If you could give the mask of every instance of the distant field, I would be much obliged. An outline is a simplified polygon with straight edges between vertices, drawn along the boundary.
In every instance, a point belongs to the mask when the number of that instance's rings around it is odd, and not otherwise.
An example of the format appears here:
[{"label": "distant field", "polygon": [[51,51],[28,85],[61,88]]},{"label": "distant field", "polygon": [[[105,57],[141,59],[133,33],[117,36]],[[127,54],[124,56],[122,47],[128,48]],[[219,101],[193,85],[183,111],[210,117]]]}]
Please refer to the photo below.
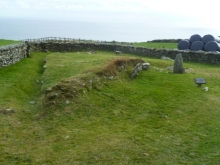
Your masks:
[{"label": "distant field", "polygon": [[173,49],[177,49],[178,43],[163,43],[159,42],[161,43],[149,42],[135,42],[134,44],[133,42],[133,46],[138,46],[150,48],[158,48],[162,49],[160,48]]},{"label": "distant field", "polygon": [[0,39],[0,46],[13,44],[22,43],[22,41],[8,40]]}]

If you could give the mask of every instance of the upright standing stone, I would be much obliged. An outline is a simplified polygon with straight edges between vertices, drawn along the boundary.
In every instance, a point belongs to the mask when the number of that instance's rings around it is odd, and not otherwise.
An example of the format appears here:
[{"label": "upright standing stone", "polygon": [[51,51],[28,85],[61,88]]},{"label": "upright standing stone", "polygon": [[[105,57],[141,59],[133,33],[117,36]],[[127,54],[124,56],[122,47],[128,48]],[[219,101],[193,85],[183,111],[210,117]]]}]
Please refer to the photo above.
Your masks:
[{"label": "upright standing stone", "polygon": [[174,64],[173,73],[178,73],[182,74],[185,73],[185,69],[183,67],[183,61],[182,54],[177,54],[175,59]]}]

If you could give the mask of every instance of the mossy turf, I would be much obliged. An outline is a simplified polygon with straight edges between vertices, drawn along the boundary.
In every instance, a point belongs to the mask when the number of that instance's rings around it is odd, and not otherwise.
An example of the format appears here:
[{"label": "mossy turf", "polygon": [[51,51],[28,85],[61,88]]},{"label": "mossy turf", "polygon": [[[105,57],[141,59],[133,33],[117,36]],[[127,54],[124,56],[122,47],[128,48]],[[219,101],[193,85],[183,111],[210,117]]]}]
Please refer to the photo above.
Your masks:
[{"label": "mossy turf", "polygon": [[[117,56],[112,52],[97,51],[97,54],[89,54],[84,52],[64,53],[31,53],[31,57],[23,60],[14,65],[0,69],[0,114],[0,156],[0,164],[101,164],[197,164],[218,164],[220,160],[220,128],[219,93],[220,85],[219,66],[193,63],[184,63],[184,67],[190,69],[190,73],[182,74],[174,74],[165,68],[173,65],[173,61],[140,57],[151,64],[150,69],[145,71],[141,71],[135,79],[131,80],[129,76],[133,68],[129,67],[115,75],[113,80],[94,73],[106,67],[112,60],[124,58],[139,58],[138,56],[123,54]],[[100,88],[93,88],[78,95],[77,99],[71,99],[61,98],[58,103],[51,107],[43,105],[42,101],[45,96],[45,90],[63,81],[84,77],[86,81],[102,78]],[[200,88],[193,82],[195,77],[206,77],[207,83]],[[202,89],[206,86],[210,88],[207,92]],[[29,102],[36,101],[35,105]],[[3,113],[10,111],[14,113]],[[46,59],[46,64],[42,63]]]}]

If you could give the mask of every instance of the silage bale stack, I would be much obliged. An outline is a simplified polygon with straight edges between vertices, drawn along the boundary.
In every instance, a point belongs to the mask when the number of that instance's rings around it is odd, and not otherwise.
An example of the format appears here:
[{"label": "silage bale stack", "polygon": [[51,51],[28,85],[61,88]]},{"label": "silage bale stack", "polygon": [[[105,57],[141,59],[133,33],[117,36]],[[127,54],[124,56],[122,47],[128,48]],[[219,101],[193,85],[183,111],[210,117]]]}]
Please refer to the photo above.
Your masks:
[{"label": "silage bale stack", "polygon": [[192,35],[187,44],[187,40],[181,40],[178,44],[178,49],[181,50],[188,50],[190,49],[192,51],[220,51],[220,36],[216,37],[212,35],[208,34],[202,37],[198,34],[193,34],[195,35]]},{"label": "silage bale stack", "polygon": [[198,51],[203,50],[204,45],[203,45],[202,41],[202,37],[198,34],[195,34],[191,36],[189,40],[181,40],[178,44],[178,49],[181,50],[187,50]]}]

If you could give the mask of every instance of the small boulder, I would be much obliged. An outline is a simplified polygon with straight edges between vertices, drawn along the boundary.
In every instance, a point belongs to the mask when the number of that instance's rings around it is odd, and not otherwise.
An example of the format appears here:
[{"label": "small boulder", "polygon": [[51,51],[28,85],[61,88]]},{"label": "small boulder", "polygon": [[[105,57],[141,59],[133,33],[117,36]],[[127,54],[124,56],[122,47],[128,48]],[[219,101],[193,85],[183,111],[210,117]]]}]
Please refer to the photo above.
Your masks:
[{"label": "small boulder", "polygon": [[143,63],[142,66],[142,70],[146,70],[150,67],[150,63]]}]

